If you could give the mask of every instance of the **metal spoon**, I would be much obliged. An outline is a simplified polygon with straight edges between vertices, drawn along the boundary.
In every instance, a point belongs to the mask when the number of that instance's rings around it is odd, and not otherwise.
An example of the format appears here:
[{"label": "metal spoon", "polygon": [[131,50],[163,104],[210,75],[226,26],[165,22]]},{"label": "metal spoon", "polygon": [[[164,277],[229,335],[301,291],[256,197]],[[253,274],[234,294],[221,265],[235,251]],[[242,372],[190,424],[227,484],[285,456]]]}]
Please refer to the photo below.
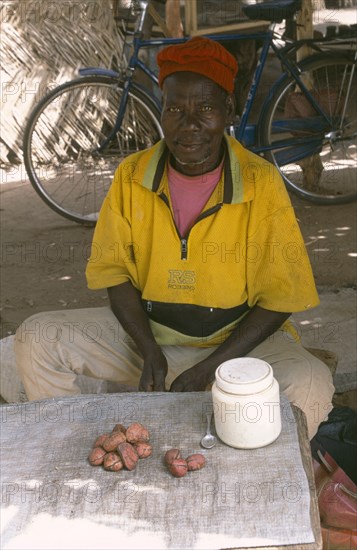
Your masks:
[{"label": "metal spoon", "polygon": [[206,414],[207,422],[207,426],[206,435],[202,438],[200,443],[202,447],[206,448],[207,449],[211,448],[215,446],[217,442],[217,438],[213,435],[211,433],[210,428],[212,416],[212,413],[208,413]]}]

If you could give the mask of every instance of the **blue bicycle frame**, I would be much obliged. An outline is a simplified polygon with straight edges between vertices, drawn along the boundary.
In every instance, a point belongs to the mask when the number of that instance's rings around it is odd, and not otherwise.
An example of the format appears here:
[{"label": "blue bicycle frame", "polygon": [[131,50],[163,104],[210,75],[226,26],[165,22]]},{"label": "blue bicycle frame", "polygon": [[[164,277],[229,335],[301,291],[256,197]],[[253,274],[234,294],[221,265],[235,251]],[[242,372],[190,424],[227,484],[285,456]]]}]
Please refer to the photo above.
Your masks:
[{"label": "blue bicycle frame", "polygon": [[[325,130],[331,127],[331,121],[301,80],[299,76],[299,68],[294,61],[288,57],[287,53],[303,44],[313,45],[316,41],[306,40],[298,41],[279,49],[274,43],[274,24],[270,24],[268,31],[246,34],[205,34],[206,37],[222,42],[228,40],[257,40],[262,41],[262,48],[240,121],[238,125],[230,128],[230,134],[234,136],[247,147],[256,153],[262,153],[281,148],[280,152],[276,153],[276,158],[280,166],[288,163],[295,162],[320,151]],[[257,124],[248,124],[251,111],[258,87],[260,83],[270,46],[279,59],[283,68],[283,73],[273,87],[278,86],[288,73],[295,80],[297,85],[315,109],[317,114],[307,120],[302,118],[282,120],[274,123],[273,132],[282,132],[285,128],[290,131],[313,130],[314,135],[309,137],[284,139],[271,145],[260,145],[257,136]],[[94,68],[88,68],[80,70],[80,75],[100,75],[118,78],[118,83],[124,87],[115,123],[112,130],[106,139],[96,151],[103,151],[121,127],[128,101],[130,91],[137,89],[146,95],[157,107],[161,112],[161,105],[158,99],[145,88],[133,80],[134,72],[138,68],[144,72],[157,87],[158,79],[155,73],[139,59],[139,49],[171,45],[185,42],[189,38],[171,38],[141,39],[141,32],[146,12],[144,8],[134,34],[127,67],[124,76],[113,70]],[[271,94],[270,90],[261,111],[269,100]]]}]

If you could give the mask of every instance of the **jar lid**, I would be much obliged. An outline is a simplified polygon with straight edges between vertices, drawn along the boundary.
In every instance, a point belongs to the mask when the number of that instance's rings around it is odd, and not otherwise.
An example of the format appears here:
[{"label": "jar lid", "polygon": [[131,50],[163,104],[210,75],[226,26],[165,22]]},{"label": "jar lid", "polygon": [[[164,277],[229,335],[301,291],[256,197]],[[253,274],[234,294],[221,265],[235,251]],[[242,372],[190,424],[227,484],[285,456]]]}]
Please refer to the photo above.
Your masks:
[{"label": "jar lid", "polygon": [[247,357],[228,360],[221,364],[216,370],[215,376],[217,385],[220,389],[229,393],[240,395],[246,395],[260,392],[268,388],[273,382],[273,371],[271,366],[266,362],[260,359]]}]

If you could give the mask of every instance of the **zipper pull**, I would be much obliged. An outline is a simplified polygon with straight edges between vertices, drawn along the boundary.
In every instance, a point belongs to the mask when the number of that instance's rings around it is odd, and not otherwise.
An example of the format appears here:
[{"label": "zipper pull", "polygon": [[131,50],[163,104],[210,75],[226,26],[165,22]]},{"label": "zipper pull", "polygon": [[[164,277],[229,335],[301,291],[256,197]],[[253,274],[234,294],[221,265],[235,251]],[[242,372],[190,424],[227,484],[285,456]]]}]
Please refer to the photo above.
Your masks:
[{"label": "zipper pull", "polygon": [[147,312],[151,312],[152,310],[152,303],[151,301],[147,301]]},{"label": "zipper pull", "polygon": [[187,260],[187,239],[181,239],[181,259],[183,260]]}]

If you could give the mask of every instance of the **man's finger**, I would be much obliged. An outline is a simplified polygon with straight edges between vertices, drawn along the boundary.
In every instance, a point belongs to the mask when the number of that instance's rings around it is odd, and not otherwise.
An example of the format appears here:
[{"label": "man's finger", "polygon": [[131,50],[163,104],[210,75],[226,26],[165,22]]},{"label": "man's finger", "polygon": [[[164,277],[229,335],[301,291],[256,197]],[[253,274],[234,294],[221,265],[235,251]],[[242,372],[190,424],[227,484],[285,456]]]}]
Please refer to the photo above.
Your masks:
[{"label": "man's finger", "polygon": [[170,392],[179,392],[184,391],[183,388],[183,384],[177,379],[175,379],[172,383],[170,387]]},{"label": "man's finger", "polygon": [[153,384],[140,384],[138,390],[144,392],[150,392],[154,391],[154,389]]},{"label": "man's finger", "polygon": [[150,377],[146,376],[142,376],[139,383],[139,391],[142,391],[149,392],[153,391],[154,387],[153,381],[151,375]]},{"label": "man's finger", "polygon": [[165,391],[165,377],[164,373],[154,373],[154,391]]},{"label": "man's finger", "polygon": [[165,391],[165,381],[162,379],[158,380],[155,380],[154,386],[154,390],[157,391]]}]

